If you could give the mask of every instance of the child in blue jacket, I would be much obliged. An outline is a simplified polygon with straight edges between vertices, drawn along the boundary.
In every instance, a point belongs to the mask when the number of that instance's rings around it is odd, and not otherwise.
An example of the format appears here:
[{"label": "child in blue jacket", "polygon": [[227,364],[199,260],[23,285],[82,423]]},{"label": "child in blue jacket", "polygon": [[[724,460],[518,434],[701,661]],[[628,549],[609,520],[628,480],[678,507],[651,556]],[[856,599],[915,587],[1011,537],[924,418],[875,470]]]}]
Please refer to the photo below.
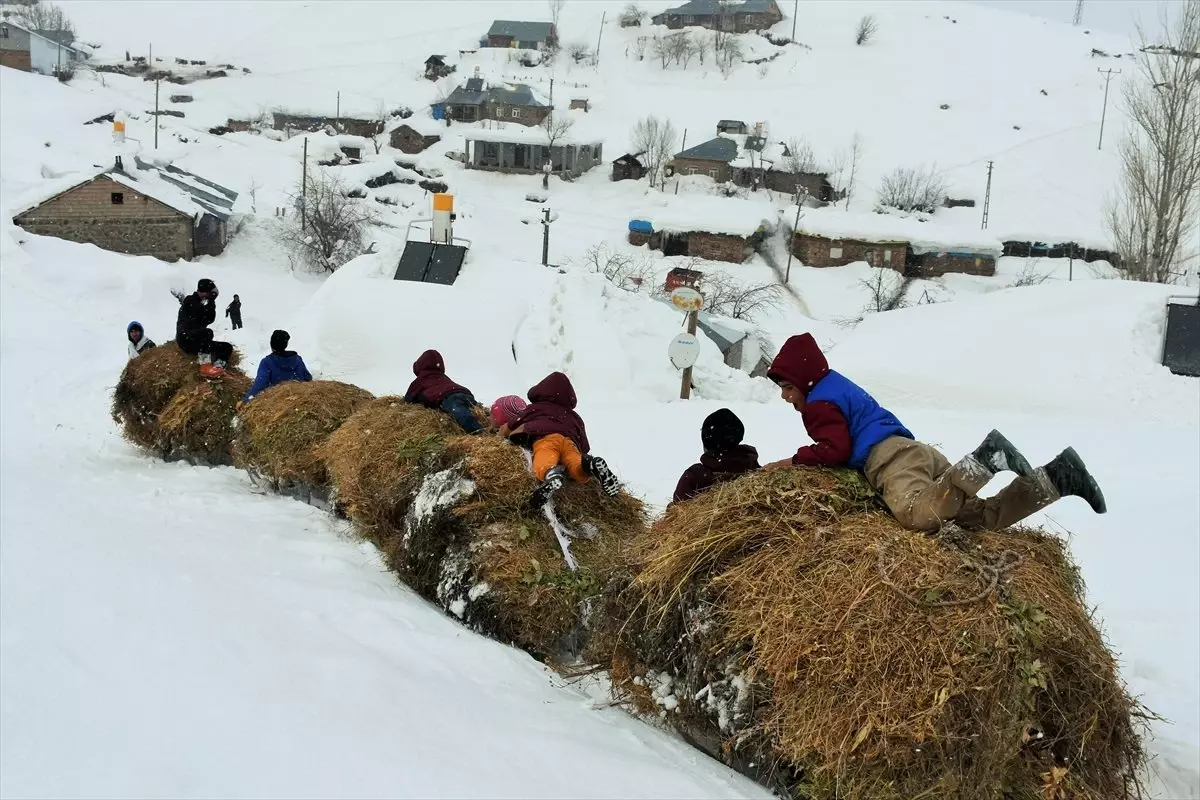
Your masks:
[{"label": "child in blue jacket", "polygon": [[293,351],[286,350],[291,338],[285,330],[276,330],[271,334],[270,343],[272,352],[260,362],[255,380],[243,399],[243,402],[249,402],[258,394],[266,389],[286,381],[312,381],[312,376],[300,356]]}]

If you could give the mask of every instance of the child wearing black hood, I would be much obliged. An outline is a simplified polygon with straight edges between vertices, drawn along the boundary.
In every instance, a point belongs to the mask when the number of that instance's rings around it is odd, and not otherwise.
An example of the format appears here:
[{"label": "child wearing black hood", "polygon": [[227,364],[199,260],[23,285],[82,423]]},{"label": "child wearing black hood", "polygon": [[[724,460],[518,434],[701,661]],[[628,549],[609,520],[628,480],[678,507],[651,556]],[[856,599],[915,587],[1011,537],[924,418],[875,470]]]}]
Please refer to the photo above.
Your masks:
[{"label": "child wearing black hood", "polygon": [[713,485],[731,480],[760,468],[757,450],[753,447],[741,443],[745,433],[742,421],[730,409],[722,408],[708,416],[702,425],[701,436],[704,452],[699,461],[685,470],[678,482],[672,502],[679,502],[692,498]]}]

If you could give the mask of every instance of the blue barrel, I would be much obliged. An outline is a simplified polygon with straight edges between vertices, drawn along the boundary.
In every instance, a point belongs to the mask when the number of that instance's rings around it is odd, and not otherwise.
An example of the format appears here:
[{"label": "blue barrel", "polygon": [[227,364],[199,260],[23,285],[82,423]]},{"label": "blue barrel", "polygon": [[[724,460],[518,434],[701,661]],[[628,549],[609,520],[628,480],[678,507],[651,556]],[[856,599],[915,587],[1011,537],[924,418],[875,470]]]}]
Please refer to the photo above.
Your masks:
[{"label": "blue barrel", "polygon": [[647,234],[651,234],[654,232],[653,227],[651,222],[644,220],[630,220],[628,224],[628,228],[630,232]]}]

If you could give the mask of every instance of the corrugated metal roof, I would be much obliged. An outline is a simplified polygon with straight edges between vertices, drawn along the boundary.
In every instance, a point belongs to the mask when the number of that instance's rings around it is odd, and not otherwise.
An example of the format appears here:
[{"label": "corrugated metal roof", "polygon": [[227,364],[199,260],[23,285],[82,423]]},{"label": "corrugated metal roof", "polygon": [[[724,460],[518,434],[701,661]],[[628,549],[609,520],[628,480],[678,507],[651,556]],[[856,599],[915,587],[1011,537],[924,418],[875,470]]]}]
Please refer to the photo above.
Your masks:
[{"label": "corrugated metal roof", "polygon": [[735,2],[724,3],[719,0],[692,0],[680,6],[668,9],[662,14],[671,15],[712,15],[746,13],[764,13],[771,10],[770,0],[745,0],[739,3]]},{"label": "corrugated metal roof", "polygon": [[538,108],[547,107],[547,104],[541,101],[530,87],[524,84],[515,84],[485,88],[482,79],[471,78],[465,87],[457,87],[447,98],[444,103],[459,105],[479,105],[485,102]]},{"label": "corrugated metal roof", "polygon": [[717,137],[675,154],[675,158],[688,158],[718,161],[728,163],[738,156],[738,145],[736,141],[722,137]]},{"label": "corrugated metal roof", "polygon": [[504,20],[495,20],[488,32],[488,36],[501,36],[510,37],[518,41],[532,41],[541,42],[553,38],[553,23]]},{"label": "corrugated metal roof", "polygon": [[174,187],[183,191],[200,208],[225,222],[232,216],[234,204],[238,196],[236,192],[199,176],[169,164],[164,167],[159,167],[134,156],[137,169],[155,172],[159,178]]}]

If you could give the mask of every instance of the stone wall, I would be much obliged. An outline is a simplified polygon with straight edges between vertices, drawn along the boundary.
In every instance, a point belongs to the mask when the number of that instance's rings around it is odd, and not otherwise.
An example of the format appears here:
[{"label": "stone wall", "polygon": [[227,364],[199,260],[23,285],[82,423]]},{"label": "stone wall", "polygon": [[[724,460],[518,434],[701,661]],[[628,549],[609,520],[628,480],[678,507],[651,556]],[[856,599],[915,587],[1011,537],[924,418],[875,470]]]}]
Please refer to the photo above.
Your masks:
[{"label": "stone wall", "polygon": [[654,245],[652,242],[652,234],[642,232],[630,231],[628,233],[628,241],[630,244],[635,246],[650,245],[651,249],[655,249]]},{"label": "stone wall", "polygon": [[865,261],[876,267],[889,267],[900,271],[904,270],[908,246],[906,242],[892,242],[874,243],[848,239],[836,240],[801,233],[794,235],[792,253],[807,267],[836,267],[860,261]]},{"label": "stone wall", "polygon": [[967,254],[947,253],[930,253],[919,256],[920,272],[921,277],[935,277],[950,273],[957,273],[992,277],[995,273],[996,262],[992,256]]},{"label": "stone wall", "polygon": [[[90,181],[14,218],[15,223],[29,232],[84,243],[91,243],[110,251],[139,255],[149,255],[168,261],[193,258],[193,224],[190,217],[105,176]],[[120,195],[121,203],[113,203],[114,195]]]},{"label": "stone wall", "polygon": [[30,50],[2,50],[0,53],[0,67],[7,67],[28,72],[32,70],[31,55]]},{"label": "stone wall", "polygon": [[688,232],[687,237],[687,256],[741,264],[752,250],[745,238],[731,235],[702,232]]},{"label": "stone wall", "polygon": [[440,136],[424,136],[408,125],[402,125],[391,132],[390,143],[392,147],[398,149],[407,154],[415,154],[423,151],[433,144],[440,140]]},{"label": "stone wall", "polygon": [[686,176],[691,174],[712,176],[719,184],[731,180],[731,170],[728,164],[721,162],[704,159],[682,158],[676,158],[672,161],[677,176]]}]

